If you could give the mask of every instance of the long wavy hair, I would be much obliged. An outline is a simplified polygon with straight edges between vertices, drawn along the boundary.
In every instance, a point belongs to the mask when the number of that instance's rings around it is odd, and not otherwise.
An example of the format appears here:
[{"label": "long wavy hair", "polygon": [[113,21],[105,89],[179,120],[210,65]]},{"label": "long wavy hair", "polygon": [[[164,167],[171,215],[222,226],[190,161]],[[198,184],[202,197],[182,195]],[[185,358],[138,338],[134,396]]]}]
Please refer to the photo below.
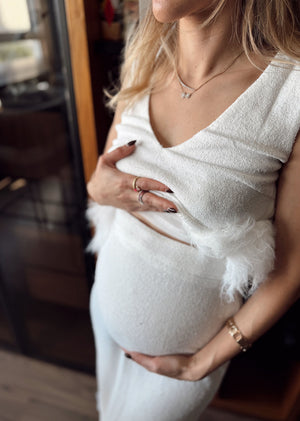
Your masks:
[{"label": "long wavy hair", "polygon": [[[177,60],[177,50],[178,28],[177,22],[169,23],[158,23],[150,7],[143,20],[139,22],[132,36],[128,38],[124,50],[123,63],[121,67],[119,86],[109,93],[105,91],[108,97],[107,106],[114,109],[119,101],[124,101],[124,105],[130,105],[154,87],[158,87],[175,68]],[[254,64],[249,56],[254,53],[271,61],[274,56],[278,52],[298,62],[300,57],[300,2],[296,0],[234,0],[232,20],[232,35],[242,47],[249,60]],[[213,10],[200,26],[205,27],[213,24],[223,10],[228,0],[215,0]]]}]

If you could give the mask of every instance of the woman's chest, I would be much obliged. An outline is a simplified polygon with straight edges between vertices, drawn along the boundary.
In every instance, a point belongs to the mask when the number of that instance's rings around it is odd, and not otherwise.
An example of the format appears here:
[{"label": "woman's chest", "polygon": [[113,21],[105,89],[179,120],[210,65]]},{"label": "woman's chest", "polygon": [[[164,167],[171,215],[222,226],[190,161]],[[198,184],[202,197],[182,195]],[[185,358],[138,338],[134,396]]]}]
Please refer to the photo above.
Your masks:
[{"label": "woman's chest", "polygon": [[[276,192],[276,183],[281,165],[288,160],[295,135],[298,130],[298,110],[295,99],[287,101],[293,94],[294,87],[293,80],[287,79],[288,71],[278,74],[276,79],[273,71],[264,74],[215,120],[201,130],[192,126],[194,133],[179,131],[182,121],[195,121],[194,115],[181,115],[180,110],[171,104],[161,103],[164,109],[156,109],[162,113],[156,121],[166,121],[173,130],[168,133],[175,138],[177,132],[185,137],[184,141],[169,147],[163,147],[153,127],[149,113],[155,104],[151,103],[149,94],[142,98],[134,107],[123,114],[121,123],[117,127],[118,137],[113,144],[115,148],[133,139],[137,139],[137,145],[134,154],[118,162],[117,166],[120,170],[134,175],[156,179],[169,186],[174,192],[174,199],[178,200],[180,209],[184,209],[199,221],[208,225],[250,215],[258,220],[273,217]],[[173,111],[177,109],[178,119]]]},{"label": "woman's chest", "polygon": [[149,96],[148,107],[149,120],[153,131],[157,139],[162,146],[166,148],[181,144],[209,126],[225,113],[234,103],[261,74],[256,68],[255,71],[247,72],[239,76],[230,74],[212,81],[195,92],[189,99],[182,96],[182,89],[178,85],[177,80],[174,81],[164,89],[153,93]]}]

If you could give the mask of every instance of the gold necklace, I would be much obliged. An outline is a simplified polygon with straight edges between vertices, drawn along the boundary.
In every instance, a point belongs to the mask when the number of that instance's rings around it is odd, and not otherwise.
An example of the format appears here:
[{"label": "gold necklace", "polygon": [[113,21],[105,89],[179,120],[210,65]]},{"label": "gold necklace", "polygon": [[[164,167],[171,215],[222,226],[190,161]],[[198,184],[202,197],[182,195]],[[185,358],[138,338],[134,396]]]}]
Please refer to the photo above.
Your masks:
[{"label": "gold necklace", "polygon": [[[199,86],[197,88],[193,88],[185,84],[180,77],[178,73],[177,68],[175,68],[176,75],[180,85],[182,91],[181,96],[184,99],[190,99],[193,94],[210,81],[216,77],[219,76],[224,73],[235,63],[238,58],[242,55],[243,51],[239,54],[239,55],[235,57],[233,61],[221,72],[216,74],[208,79]],[[187,89],[191,91],[192,92],[186,92]]]}]

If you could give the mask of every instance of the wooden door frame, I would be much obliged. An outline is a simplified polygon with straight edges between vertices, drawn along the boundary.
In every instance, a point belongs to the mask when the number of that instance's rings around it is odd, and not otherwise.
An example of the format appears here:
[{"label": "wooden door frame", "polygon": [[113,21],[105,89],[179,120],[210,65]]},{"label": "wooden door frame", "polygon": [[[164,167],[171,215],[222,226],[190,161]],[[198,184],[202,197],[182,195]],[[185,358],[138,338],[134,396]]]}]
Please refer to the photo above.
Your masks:
[{"label": "wooden door frame", "polygon": [[91,80],[86,26],[86,22],[84,4],[84,0],[65,0],[65,4],[67,25],[70,48],[70,54],[72,69],[73,83],[75,98],[78,124],[82,159],[84,171],[85,182],[88,182],[96,166],[99,154],[98,150],[97,141]]}]

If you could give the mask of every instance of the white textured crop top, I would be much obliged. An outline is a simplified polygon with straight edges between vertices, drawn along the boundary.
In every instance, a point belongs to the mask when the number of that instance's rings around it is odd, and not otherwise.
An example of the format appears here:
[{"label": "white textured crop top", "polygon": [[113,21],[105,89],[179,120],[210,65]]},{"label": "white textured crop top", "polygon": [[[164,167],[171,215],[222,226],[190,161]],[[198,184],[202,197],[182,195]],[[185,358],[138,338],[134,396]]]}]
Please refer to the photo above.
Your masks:
[{"label": "white textured crop top", "polygon": [[[274,228],[272,219],[275,211],[276,183],[280,168],[288,159],[300,126],[300,67],[272,63],[250,87],[235,100],[215,121],[183,143],[164,149],[154,135],[149,118],[149,94],[145,96],[123,112],[120,124],[116,126],[117,134],[111,150],[136,139],[136,148],[133,154],[117,162],[118,170],[138,176],[153,178],[167,185],[175,193],[154,192],[174,202],[180,211],[176,214],[160,213],[159,217],[163,225],[162,230],[199,248],[203,254],[226,259],[226,269],[223,279],[223,290],[230,301],[237,290],[245,297],[249,296],[266,277],[274,265]],[[108,232],[115,208],[100,205],[89,199],[86,217],[96,229],[95,235],[88,247],[90,251],[99,252]],[[150,215],[154,212],[144,212],[150,222],[156,226],[160,223]],[[165,220],[170,224],[168,229]],[[252,286],[249,291],[249,280]]]}]

